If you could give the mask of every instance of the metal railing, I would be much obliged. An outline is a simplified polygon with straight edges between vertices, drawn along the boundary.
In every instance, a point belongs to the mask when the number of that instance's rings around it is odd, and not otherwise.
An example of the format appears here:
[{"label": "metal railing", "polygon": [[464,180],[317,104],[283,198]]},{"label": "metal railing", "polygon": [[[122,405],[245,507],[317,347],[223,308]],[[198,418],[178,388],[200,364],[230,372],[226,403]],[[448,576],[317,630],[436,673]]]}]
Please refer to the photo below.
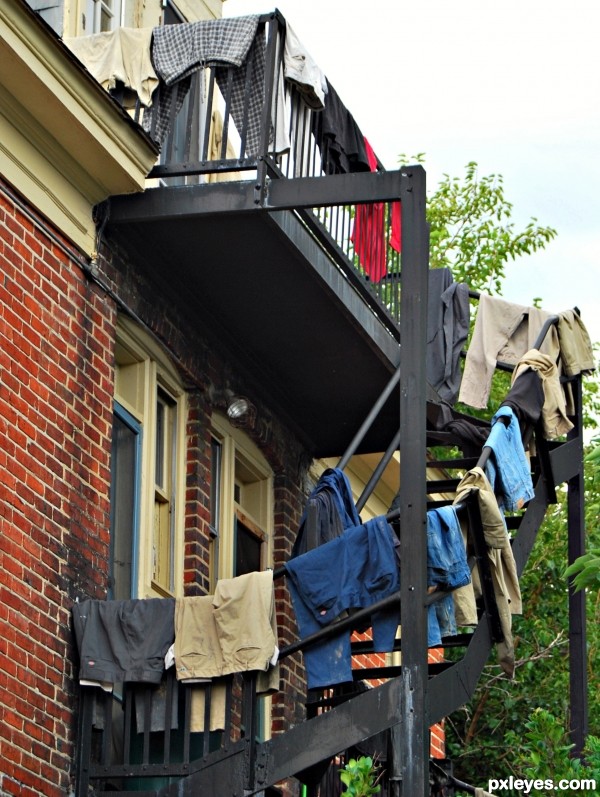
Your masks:
[{"label": "metal railing", "polygon": [[[184,185],[239,180],[255,181],[262,191],[269,180],[327,176],[332,173],[331,149],[335,144],[329,135],[322,135],[321,120],[323,111],[309,106],[297,85],[284,78],[284,46],[287,23],[278,11],[260,17],[255,46],[264,48],[264,72],[255,68],[255,60],[249,57],[243,66],[199,69],[189,77],[189,89],[178,113],[173,102],[166,134],[162,136],[160,161],[150,173],[149,178],[159,178],[164,185]],[[380,202],[361,205],[344,205],[295,211],[343,271],[359,281],[374,300],[375,310],[395,325],[399,319],[400,237],[400,203]],[[147,110],[143,117],[139,105],[134,114],[151,135],[156,128],[156,115]],[[373,171],[384,171],[382,163],[372,154]],[[260,119],[255,111],[258,98],[261,105]],[[367,170],[363,159],[359,170]],[[263,81],[257,89],[256,80]]]}]

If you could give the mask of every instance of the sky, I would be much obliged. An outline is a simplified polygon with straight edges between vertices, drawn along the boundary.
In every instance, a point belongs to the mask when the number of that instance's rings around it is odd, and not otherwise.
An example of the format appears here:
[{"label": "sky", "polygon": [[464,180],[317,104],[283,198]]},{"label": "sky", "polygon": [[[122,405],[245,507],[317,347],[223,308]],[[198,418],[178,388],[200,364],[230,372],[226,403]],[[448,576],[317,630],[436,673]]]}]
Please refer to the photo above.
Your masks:
[{"label": "sky", "polygon": [[[578,306],[593,341],[600,341],[600,46],[600,3],[596,0],[505,0],[501,3],[480,0],[278,0],[277,6],[337,91],[388,171],[398,167],[398,155],[425,153],[428,188],[434,190],[443,175],[463,176],[467,162],[477,161],[480,175],[502,174],[506,197],[513,205],[513,222],[521,230],[534,216],[541,225],[554,227],[559,235],[542,251],[509,264],[502,294],[507,300],[526,305],[541,296],[543,308],[555,312]],[[274,7],[257,0],[225,0],[224,17],[271,11]]]}]

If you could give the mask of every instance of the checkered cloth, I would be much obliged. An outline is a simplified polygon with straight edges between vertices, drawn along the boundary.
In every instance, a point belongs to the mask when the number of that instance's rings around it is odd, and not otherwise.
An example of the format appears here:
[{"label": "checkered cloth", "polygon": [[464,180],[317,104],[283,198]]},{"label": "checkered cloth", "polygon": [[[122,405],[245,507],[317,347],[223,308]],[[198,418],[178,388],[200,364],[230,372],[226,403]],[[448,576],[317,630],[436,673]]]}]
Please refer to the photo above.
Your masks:
[{"label": "checkered cloth", "polygon": [[[240,135],[246,130],[245,155],[252,156],[257,155],[260,141],[260,126],[264,97],[265,45],[264,28],[258,29],[259,15],[251,15],[242,17],[169,25],[155,28],[153,33],[152,60],[161,82],[152,107],[144,114],[143,127],[161,144],[168,134],[171,120],[179,110],[189,90],[190,76],[196,71],[205,67],[215,67],[216,81],[225,97],[227,92],[228,74],[232,72],[230,108],[231,115]],[[250,70],[246,115],[244,105],[246,81],[246,69]]]}]

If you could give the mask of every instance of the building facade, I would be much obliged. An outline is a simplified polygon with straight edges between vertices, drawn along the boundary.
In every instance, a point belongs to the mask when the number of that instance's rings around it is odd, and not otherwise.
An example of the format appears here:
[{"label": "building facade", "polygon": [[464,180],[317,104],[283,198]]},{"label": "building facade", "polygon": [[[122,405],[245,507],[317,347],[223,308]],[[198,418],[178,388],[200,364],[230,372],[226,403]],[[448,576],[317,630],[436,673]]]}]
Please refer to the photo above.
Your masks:
[{"label": "building facade", "polygon": [[[338,784],[318,785],[328,769],[336,775],[346,756],[375,751],[386,764],[386,794],[430,794],[428,757],[444,758],[443,735],[436,724],[466,698],[450,679],[429,689],[424,535],[405,536],[402,556],[411,577],[402,579],[401,627],[411,630],[387,652],[374,654],[371,635],[353,638],[354,666],[364,667],[351,688],[309,694],[294,611],[282,569],[290,558],[309,494],[325,466],[346,468],[363,521],[386,514],[397,495],[407,528],[425,527],[427,498],[451,496],[456,485],[441,465],[427,467],[429,411],[440,402],[425,380],[427,264],[424,176],[419,168],[386,174],[380,164],[346,172],[308,145],[320,132],[292,87],[286,144],[278,149],[279,80],[285,21],[276,13],[259,18],[257,31],[266,33],[264,99],[255,114],[261,154],[250,151],[251,79],[247,76],[241,129],[228,140],[228,125],[235,114],[231,76],[222,80],[220,101],[211,106],[215,78],[191,90],[178,122],[161,143],[136,110],[105,91],[62,39],[179,21],[216,20],[223,14],[219,0],[171,5],[95,0],[47,2],[7,0],[0,10],[1,115],[0,242],[0,425],[2,436],[0,555],[0,794],[51,797],[133,791],[156,795],[193,794],[335,795]],[[81,684],[72,613],[76,604],[212,596],[219,581],[272,568],[280,661],[279,689],[258,699],[255,680],[235,677],[227,686],[227,732],[220,737],[189,729],[190,698],[167,681],[167,706],[180,715],[171,727],[153,728],[149,693],[122,688],[98,699],[99,690]],[[372,278],[381,255],[362,249],[347,226],[362,213],[363,231],[380,219],[390,239],[402,204],[402,293],[398,294],[398,247],[386,249],[387,279]],[[479,672],[495,639],[487,603],[476,644],[459,639],[477,660],[455,678],[462,685]],[[580,477],[580,451],[572,444],[564,462],[556,457],[557,482]],[[540,508],[549,502],[549,462],[534,464]],[[204,721],[210,720],[212,687],[206,687]],[[398,424],[407,444],[399,456]],[[406,352],[400,376],[400,335]],[[382,462],[375,489],[368,484]]]}]

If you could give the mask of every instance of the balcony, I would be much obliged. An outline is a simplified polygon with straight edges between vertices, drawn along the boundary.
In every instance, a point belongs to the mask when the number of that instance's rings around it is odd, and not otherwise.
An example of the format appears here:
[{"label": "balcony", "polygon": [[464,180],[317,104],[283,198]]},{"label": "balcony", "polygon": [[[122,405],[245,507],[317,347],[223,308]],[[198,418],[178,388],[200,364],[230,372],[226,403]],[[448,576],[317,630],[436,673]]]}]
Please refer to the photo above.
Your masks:
[{"label": "balcony", "polygon": [[[285,20],[276,12],[259,18],[255,46],[265,41],[260,113],[256,116],[256,75],[249,55],[246,66],[193,72],[183,106],[165,122],[163,111],[136,113],[151,135],[162,139],[162,159],[150,174],[152,185],[140,195],[112,197],[107,207],[105,230],[161,295],[184,309],[191,325],[237,358],[251,385],[259,372],[261,389],[314,456],[335,456],[342,452],[399,363],[400,254],[426,262],[424,227],[424,176],[421,168],[386,173],[373,153],[370,167],[363,154],[340,166],[334,135],[323,131],[324,112],[310,107],[298,85],[283,79]],[[362,452],[386,450],[390,428],[398,428],[397,402],[390,399],[360,447]],[[362,135],[338,97],[338,105],[354,133]]]}]

